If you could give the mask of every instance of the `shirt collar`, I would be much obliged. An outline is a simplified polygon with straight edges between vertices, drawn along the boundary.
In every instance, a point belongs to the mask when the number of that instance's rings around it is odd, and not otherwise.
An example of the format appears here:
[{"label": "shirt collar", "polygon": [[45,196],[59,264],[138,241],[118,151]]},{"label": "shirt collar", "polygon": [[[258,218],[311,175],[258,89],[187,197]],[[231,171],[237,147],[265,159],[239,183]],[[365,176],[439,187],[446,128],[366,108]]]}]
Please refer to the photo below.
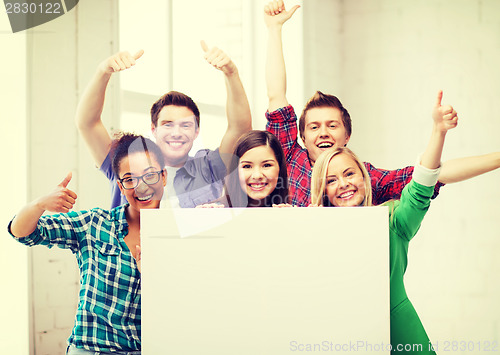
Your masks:
[{"label": "shirt collar", "polygon": [[110,210],[110,219],[116,221],[117,229],[120,230],[128,229],[128,224],[126,218],[126,213],[125,215],[126,208],[130,205],[127,203],[123,204]]},{"label": "shirt collar", "polygon": [[196,177],[196,171],[195,164],[192,162],[195,158],[188,156],[188,158],[184,165],[181,167],[180,167],[178,171],[183,170],[191,177],[193,178]]}]

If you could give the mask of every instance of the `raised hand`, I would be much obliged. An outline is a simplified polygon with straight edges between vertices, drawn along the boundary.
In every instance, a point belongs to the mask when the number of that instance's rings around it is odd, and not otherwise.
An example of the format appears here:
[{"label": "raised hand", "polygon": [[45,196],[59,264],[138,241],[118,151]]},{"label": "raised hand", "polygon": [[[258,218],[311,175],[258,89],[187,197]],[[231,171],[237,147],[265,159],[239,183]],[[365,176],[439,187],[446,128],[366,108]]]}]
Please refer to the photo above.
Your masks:
[{"label": "raised hand", "polygon": [[110,74],[124,70],[128,69],[136,64],[136,60],[140,58],[144,54],[144,50],[139,50],[133,55],[126,51],[119,52],[109,57],[102,62],[98,67],[104,72]]},{"label": "raised hand", "polygon": [[272,207],[275,208],[282,208],[295,207],[297,207],[287,203],[282,203],[280,204],[273,204]]},{"label": "raised hand", "polygon": [[268,3],[264,8],[264,20],[267,27],[276,26],[280,26],[290,19],[295,12],[301,5],[294,5],[291,9],[287,11],[284,4],[284,0],[276,0]]},{"label": "raised hand", "polygon": [[423,154],[422,153],[420,164],[424,167],[430,169],[437,169],[441,164],[441,157],[447,131],[455,127],[456,127],[458,119],[457,112],[449,105],[442,105],[443,90],[440,90],[437,95],[436,101],[432,111],[432,116],[434,123],[431,136],[427,147]]},{"label": "raised hand", "polygon": [[224,208],[224,205],[219,203],[208,203],[204,204],[198,205],[194,208]]},{"label": "raised hand", "polygon": [[217,69],[222,71],[225,75],[229,75],[233,74],[237,72],[237,68],[229,56],[223,51],[216,47],[209,48],[203,39],[200,43],[203,51],[204,51],[204,57],[206,61]]},{"label": "raised hand", "polygon": [[45,211],[60,212],[68,212],[73,206],[77,197],[75,193],[67,188],[72,176],[71,171],[60,184],[56,188],[53,192],[46,196],[39,198],[23,207],[13,219],[11,225],[11,233],[17,238],[28,236],[35,231],[38,221]]},{"label": "raised hand", "polygon": [[76,201],[77,197],[76,193],[66,187],[72,179],[72,173],[70,172],[64,179],[61,183],[57,185],[53,192],[45,196],[38,199],[37,205],[44,210],[55,212],[60,212],[64,213],[69,212],[72,208]]},{"label": "raised hand", "polygon": [[453,108],[451,105],[442,105],[443,90],[439,90],[436,101],[432,113],[432,117],[434,121],[435,126],[438,131],[445,132],[457,126],[458,120],[457,112]]}]

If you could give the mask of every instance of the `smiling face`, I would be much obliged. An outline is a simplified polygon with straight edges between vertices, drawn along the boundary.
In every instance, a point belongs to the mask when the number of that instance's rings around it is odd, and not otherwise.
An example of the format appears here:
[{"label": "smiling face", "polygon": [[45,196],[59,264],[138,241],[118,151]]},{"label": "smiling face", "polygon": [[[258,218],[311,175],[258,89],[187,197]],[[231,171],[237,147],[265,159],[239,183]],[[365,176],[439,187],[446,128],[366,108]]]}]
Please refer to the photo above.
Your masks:
[{"label": "smiling face", "polygon": [[199,131],[194,114],[189,108],[182,106],[167,105],[163,107],[158,115],[158,119],[156,127],[152,124],[152,131],[158,145],[162,150],[165,160],[166,166],[178,167],[182,167],[187,160],[189,151],[191,150],[194,140],[198,137]]},{"label": "smiling face", "polygon": [[[129,209],[132,213],[136,213],[141,209],[146,208],[150,209],[154,208],[158,208],[163,194],[166,183],[166,177],[163,171],[158,181],[154,184],[149,185],[145,183],[143,179],[139,179],[137,186],[131,189],[127,189],[123,188],[122,184],[118,183],[120,189],[129,203]],[[149,173],[160,172],[163,168],[154,156],[144,152],[135,152],[123,157],[119,164],[119,179],[139,177]],[[147,177],[144,178],[148,181]]]},{"label": "smiling face", "polygon": [[323,151],[344,146],[348,143],[349,137],[344,126],[341,113],[338,108],[330,107],[316,107],[308,110],[305,119],[305,125],[303,133],[303,139],[306,150],[307,149],[311,163],[314,164],[318,157]]},{"label": "smiling face", "polygon": [[249,150],[242,155],[239,161],[238,171],[241,189],[246,192],[251,202],[262,201],[274,191],[277,185],[280,169],[277,160],[273,151],[268,145],[255,147]]},{"label": "smiling face", "polygon": [[350,207],[362,205],[365,199],[366,191],[365,181],[361,170],[355,161],[348,155],[344,153],[341,153],[334,156],[329,162],[326,175],[326,184],[325,193],[333,206],[342,207]]}]

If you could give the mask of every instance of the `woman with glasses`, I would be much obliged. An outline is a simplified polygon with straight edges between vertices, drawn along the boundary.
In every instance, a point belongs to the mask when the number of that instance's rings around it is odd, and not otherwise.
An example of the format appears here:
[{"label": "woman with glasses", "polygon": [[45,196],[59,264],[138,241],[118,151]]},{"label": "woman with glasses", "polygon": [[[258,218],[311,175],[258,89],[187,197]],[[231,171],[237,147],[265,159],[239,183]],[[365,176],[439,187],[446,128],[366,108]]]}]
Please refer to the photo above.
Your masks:
[{"label": "woman with glasses", "polygon": [[[158,208],[166,182],[166,176],[163,170],[164,164],[162,151],[153,142],[146,138],[132,134],[124,134],[114,143],[112,168],[119,178],[118,183],[120,189],[127,199],[128,203],[110,210],[96,208],[86,211],[70,211],[77,197],[75,193],[66,187],[72,178],[70,173],[53,192],[30,203],[20,210],[9,225],[9,232],[20,242],[28,246],[39,245],[69,249],[75,254],[80,271],[80,284],[79,301],[74,327],[68,341],[68,354],[140,354],[141,346],[141,316],[140,259],[140,209]],[[62,212],[58,214],[42,216],[45,211]]]}]

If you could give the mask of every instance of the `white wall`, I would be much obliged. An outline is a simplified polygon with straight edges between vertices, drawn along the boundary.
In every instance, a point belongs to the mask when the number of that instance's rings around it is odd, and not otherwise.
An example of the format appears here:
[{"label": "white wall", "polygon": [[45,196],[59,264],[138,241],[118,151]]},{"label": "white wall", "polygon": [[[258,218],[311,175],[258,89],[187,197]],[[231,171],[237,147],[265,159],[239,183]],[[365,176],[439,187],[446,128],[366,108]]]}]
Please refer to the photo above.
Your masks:
[{"label": "white wall", "polygon": [[[353,122],[353,134],[349,145],[363,159],[381,168],[396,168],[412,164],[423,149],[430,134],[431,122],[430,114],[437,90],[444,89],[443,103],[453,104],[459,114],[459,126],[448,134],[443,160],[486,153],[500,150],[498,135],[500,128],[498,101],[500,89],[500,1],[444,0],[399,1],[394,0],[323,1],[311,1],[313,13],[307,13],[307,3],[304,8],[306,18],[314,15],[313,28],[304,30],[306,43],[323,51],[318,58],[308,59],[318,66],[307,69],[311,75],[306,82],[306,97],[319,88],[338,96],[349,111]],[[410,296],[432,340],[438,342],[442,351],[445,341],[500,341],[500,282],[497,277],[500,272],[500,223],[498,217],[500,193],[500,170],[468,181],[443,187],[440,195],[433,203],[420,232],[411,244],[406,284]],[[331,58],[332,72],[325,73],[324,57]],[[477,344],[475,350],[467,353],[478,353]]]},{"label": "white wall", "polygon": [[3,53],[9,53],[3,56],[0,71],[1,82],[0,87],[2,127],[0,133],[1,166],[0,183],[2,187],[2,206],[0,210],[1,222],[0,250],[2,250],[0,261],[0,272],[2,283],[2,292],[0,292],[0,300],[2,319],[0,323],[0,346],[4,354],[27,354],[29,350],[28,283],[28,249],[14,241],[7,232],[6,227],[16,210],[22,207],[26,199],[27,190],[26,173],[27,169],[26,158],[26,109],[25,105],[26,97],[26,34],[12,34],[7,15],[3,10],[0,14],[0,45]]},{"label": "white wall", "polygon": [[[304,50],[303,56],[304,60],[304,97],[301,102],[289,100],[294,106],[297,114],[299,116],[308,98],[312,96],[316,90],[340,96],[339,92],[344,86],[341,75],[345,56],[344,57],[342,38],[343,40],[343,8],[341,0],[314,0],[306,2],[302,9],[297,10],[303,12],[304,22],[304,29],[303,30],[304,38],[303,42]],[[290,25],[295,24],[291,21]]]},{"label": "white wall", "polygon": [[[80,141],[74,123],[75,110],[79,95],[89,80],[99,61],[114,52],[113,43],[110,39],[117,35],[111,20],[115,7],[114,1],[89,0],[81,3],[73,11],[45,24],[19,34],[11,34],[7,22],[2,38],[2,46],[8,54],[2,64],[2,97],[8,98],[1,103],[5,123],[2,132],[2,143],[8,142],[4,149],[2,162],[10,167],[2,171],[16,174],[2,177],[2,186],[16,186],[5,190],[5,201],[14,201],[2,208],[4,226],[23,204],[51,191],[70,170],[74,173],[69,187],[79,195],[75,209],[95,207],[94,196],[99,196],[100,206],[108,206],[109,196],[107,181],[93,166],[90,156]],[[2,249],[7,257],[2,257],[2,270],[10,270],[5,282],[15,293],[2,293],[2,303],[8,322],[3,322],[0,345],[6,344],[10,354],[56,355],[65,353],[67,339],[73,326],[78,298],[78,270],[74,256],[69,251],[56,248],[35,247],[28,249],[3,235]],[[113,84],[110,88],[104,116],[105,123],[112,126],[117,107]],[[99,36],[103,36],[104,41],[95,41]]]},{"label": "white wall", "polygon": [[[499,150],[496,133],[500,128],[497,106],[500,84],[500,2],[493,0],[422,0],[418,1],[376,0],[341,1],[309,0],[301,4],[304,15],[304,97],[290,99],[299,113],[306,99],[317,89],[338,95],[351,114],[354,124],[350,146],[364,159],[382,168],[394,168],[412,164],[425,145],[430,129],[430,112],[437,89],[445,90],[444,101],[455,105],[460,117],[459,127],[449,134],[444,159]],[[13,51],[5,59],[0,70],[2,74],[2,111],[6,117],[2,131],[3,163],[22,174],[13,181],[2,178],[3,186],[15,183],[16,188],[5,189],[6,201],[13,201],[2,210],[4,225],[24,202],[50,190],[71,170],[76,174],[70,186],[80,195],[77,209],[109,205],[107,181],[92,166],[92,162],[73,125],[74,112],[78,98],[100,60],[117,50],[114,0],[85,0],[68,14],[28,32],[28,48],[24,49],[23,35],[11,35],[4,14],[0,36],[2,47]],[[496,201],[500,200],[499,173],[497,171],[470,181],[444,187],[438,199],[434,202],[421,230],[411,246],[407,288],[432,340],[500,340],[499,275],[500,233]],[[76,263],[69,252],[33,248],[33,304],[38,315],[34,323],[38,354],[60,354],[71,327],[76,301]],[[26,354],[28,297],[26,249],[11,241],[4,231],[2,265],[8,285],[15,285],[16,294],[2,294],[2,304],[9,323],[3,325],[0,342],[13,347],[13,353]],[[104,121],[110,127],[116,126],[119,119],[119,98],[116,79],[108,92]],[[262,49],[257,55],[264,57],[265,42],[261,41]],[[26,193],[26,170],[31,181]],[[264,96],[264,87],[252,90]],[[256,106],[265,108],[265,97]],[[291,21],[285,30],[294,28]],[[30,145],[25,151],[26,138]]]}]

